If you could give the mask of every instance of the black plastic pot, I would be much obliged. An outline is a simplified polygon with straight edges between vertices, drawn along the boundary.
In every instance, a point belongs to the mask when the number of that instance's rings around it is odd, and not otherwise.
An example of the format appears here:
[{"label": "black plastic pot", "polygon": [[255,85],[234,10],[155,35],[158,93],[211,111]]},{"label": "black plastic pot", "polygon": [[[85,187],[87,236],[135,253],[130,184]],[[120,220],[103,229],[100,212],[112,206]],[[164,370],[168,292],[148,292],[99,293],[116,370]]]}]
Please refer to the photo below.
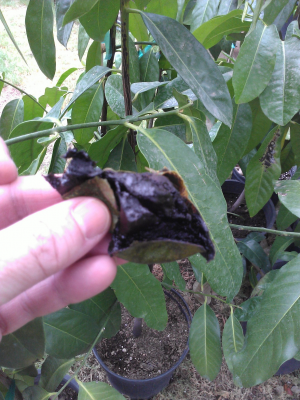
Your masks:
[{"label": "black plastic pot", "polygon": [[[189,350],[187,341],[186,348],[177,362],[173,366],[173,367],[164,373],[152,378],[143,380],[128,379],[113,372],[107,367],[100,357],[95,347],[93,350],[94,354],[100,364],[106,372],[109,380],[112,386],[121,393],[128,396],[132,399],[148,399],[157,394],[168,385],[171,378],[175,370],[185,358]],[[191,313],[185,301],[179,293],[172,289],[172,294],[166,291],[165,294],[178,304],[178,306],[186,318],[189,328],[192,318]],[[180,300],[180,303],[175,297],[177,296]]]},{"label": "black plastic pot", "polygon": [[[244,189],[245,184],[239,181],[237,181],[233,179],[229,180],[226,180],[222,186],[222,189],[223,193],[232,193],[238,195],[240,195]],[[273,226],[276,219],[276,213],[274,203],[270,200],[269,200],[262,209],[265,215],[266,221],[266,228],[271,229]]]}]

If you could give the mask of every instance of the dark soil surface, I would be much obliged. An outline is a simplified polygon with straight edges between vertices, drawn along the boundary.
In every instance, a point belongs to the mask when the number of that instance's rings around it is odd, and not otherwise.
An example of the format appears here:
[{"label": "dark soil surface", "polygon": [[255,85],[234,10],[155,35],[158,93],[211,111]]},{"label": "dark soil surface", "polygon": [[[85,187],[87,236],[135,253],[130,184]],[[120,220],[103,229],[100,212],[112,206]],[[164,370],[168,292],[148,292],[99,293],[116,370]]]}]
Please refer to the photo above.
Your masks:
[{"label": "dark soil surface", "polygon": [[[68,387],[64,389],[62,393],[58,396],[58,400],[77,400],[78,398],[78,393],[71,388],[68,388]],[[60,384],[56,390],[57,391],[61,389],[63,385],[64,384]]]},{"label": "dark soil surface", "polygon": [[[266,220],[264,212],[262,210],[252,218],[250,216],[245,201],[243,201],[239,207],[233,213],[239,215],[240,217],[235,216],[231,214],[228,214],[228,221],[233,224],[249,226],[266,227]],[[229,210],[235,202],[239,196],[235,194],[226,194],[225,192],[224,196],[226,200],[227,204],[227,209]],[[249,231],[241,230],[236,229],[232,228],[233,236],[236,238],[245,238],[249,233]]]},{"label": "dark soil surface", "polygon": [[149,379],[167,371],[175,364],[185,350],[188,337],[188,327],[186,319],[175,302],[166,296],[166,301],[168,316],[168,323],[166,329],[162,332],[150,329],[144,323],[141,336],[137,338],[133,337],[132,331],[134,319],[123,306],[122,311],[122,320],[121,329],[114,338],[103,340],[97,349],[102,359],[109,368],[116,373],[125,377],[135,379]]}]

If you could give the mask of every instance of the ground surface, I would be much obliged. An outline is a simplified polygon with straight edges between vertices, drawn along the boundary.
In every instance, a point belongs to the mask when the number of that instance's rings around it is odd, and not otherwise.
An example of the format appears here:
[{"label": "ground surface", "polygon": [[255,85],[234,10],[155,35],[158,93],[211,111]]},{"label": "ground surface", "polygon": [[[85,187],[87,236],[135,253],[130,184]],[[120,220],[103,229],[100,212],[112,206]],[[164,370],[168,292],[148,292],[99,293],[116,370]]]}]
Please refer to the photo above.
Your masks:
[{"label": "ground surface", "polygon": [[[77,26],[74,26],[67,50],[56,41],[57,61],[57,71],[53,82],[46,78],[40,71],[33,57],[26,38],[24,23],[27,0],[1,0],[1,9],[22,52],[27,60],[28,66],[23,62],[7,35],[1,23],[0,26],[0,72],[5,72],[8,81],[37,97],[43,94],[46,87],[52,87],[63,72],[72,67],[84,68],[78,58],[76,49],[77,41]],[[193,366],[188,355],[185,360],[176,371],[170,384],[163,392],[155,396],[153,400],[244,400],[300,399],[300,372],[271,378],[265,383],[249,389],[241,389],[234,386],[230,373],[224,361],[216,379],[212,383],[200,377]],[[92,354],[78,377],[83,381],[107,381],[105,373]],[[222,329],[229,314],[229,308],[222,303],[213,299],[210,305],[216,313]],[[0,113],[7,102],[20,96],[20,92],[9,86],[5,86],[0,97]],[[187,262],[182,262],[181,271],[186,283],[187,289],[192,289],[195,281],[191,267]],[[192,294],[183,294],[193,314],[201,304]],[[73,89],[78,75],[74,74],[66,83],[69,88]],[[155,266],[155,274],[158,279],[162,279],[162,272],[159,266]],[[240,301],[245,301],[247,288],[240,295]]]}]

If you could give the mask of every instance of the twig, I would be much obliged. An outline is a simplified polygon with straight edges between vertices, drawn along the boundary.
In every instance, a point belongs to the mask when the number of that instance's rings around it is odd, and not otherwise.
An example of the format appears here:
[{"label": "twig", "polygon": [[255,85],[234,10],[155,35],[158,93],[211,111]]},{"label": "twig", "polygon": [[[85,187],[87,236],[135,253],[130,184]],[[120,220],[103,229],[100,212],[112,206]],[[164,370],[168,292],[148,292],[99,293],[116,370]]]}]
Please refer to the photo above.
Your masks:
[{"label": "twig", "polygon": [[241,193],[237,200],[236,201],[229,210],[229,212],[233,212],[236,211],[236,210],[241,204],[244,200],[245,196],[245,188]]}]

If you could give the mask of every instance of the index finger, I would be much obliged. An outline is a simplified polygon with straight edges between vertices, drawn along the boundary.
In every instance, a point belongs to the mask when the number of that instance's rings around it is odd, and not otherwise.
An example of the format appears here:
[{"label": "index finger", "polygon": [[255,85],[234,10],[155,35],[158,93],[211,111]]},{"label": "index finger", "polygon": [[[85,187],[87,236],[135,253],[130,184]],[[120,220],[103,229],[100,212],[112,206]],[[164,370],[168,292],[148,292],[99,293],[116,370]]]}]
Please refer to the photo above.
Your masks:
[{"label": "index finger", "polygon": [[16,179],[17,179],[18,174],[17,169],[14,163],[10,157],[10,155],[7,147],[4,142],[4,141],[0,136],[0,185],[8,184],[12,182]]}]

